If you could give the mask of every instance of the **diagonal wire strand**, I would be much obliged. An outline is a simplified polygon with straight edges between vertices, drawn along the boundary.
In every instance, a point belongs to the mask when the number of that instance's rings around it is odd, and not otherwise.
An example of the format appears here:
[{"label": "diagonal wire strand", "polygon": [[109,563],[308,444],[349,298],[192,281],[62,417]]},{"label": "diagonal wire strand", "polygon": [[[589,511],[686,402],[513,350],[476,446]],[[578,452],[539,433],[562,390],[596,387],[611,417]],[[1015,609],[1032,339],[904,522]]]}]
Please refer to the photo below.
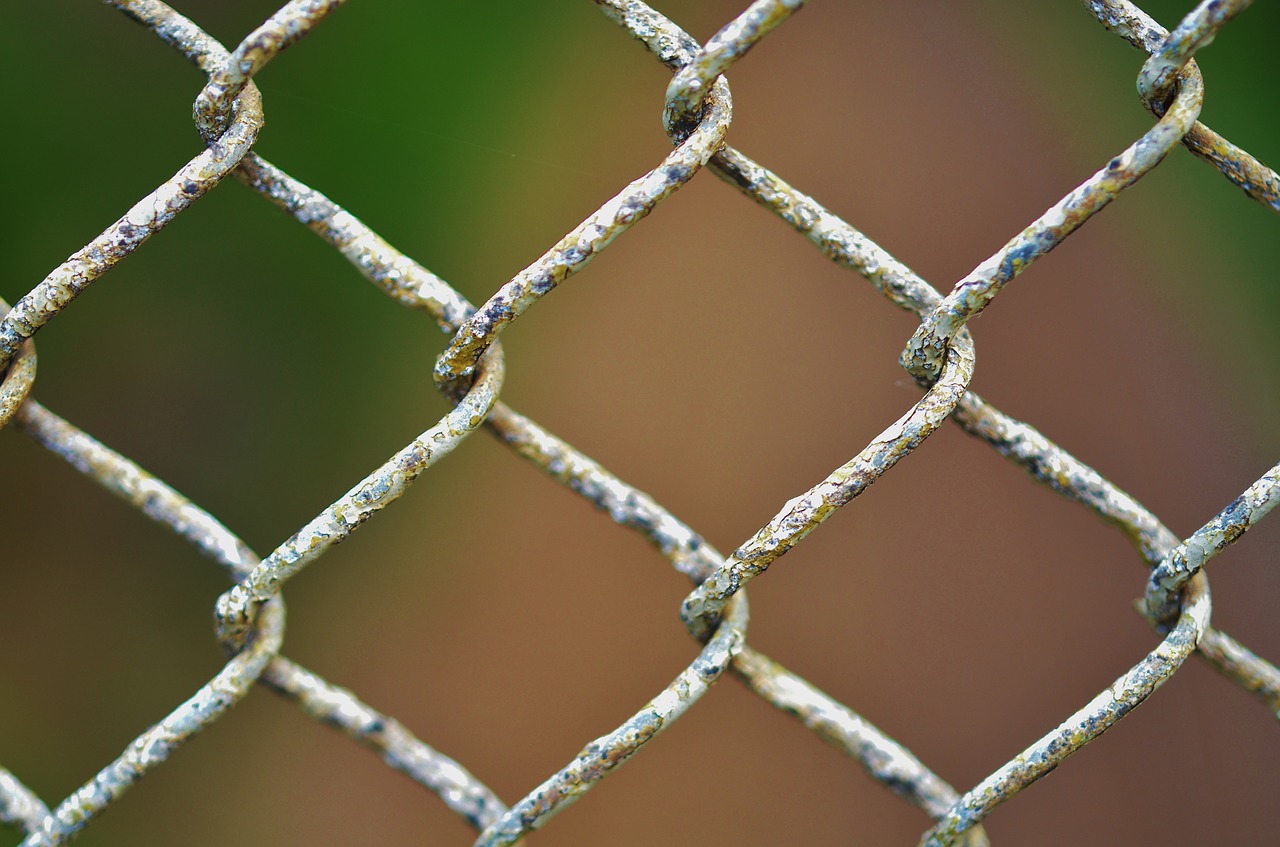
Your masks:
[{"label": "diagonal wire strand", "polygon": [[[307,715],[333,726],[378,753],[391,766],[440,796],[449,808],[480,830],[506,812],[506,807],[491,790],[453,760],[419,740],[399,722],[363,703],[351,692],[335,685],[281,655],[272,656],[260,677],[264,683],[297,703]],[[99,485],[129,503],[197,548],[203,554],[226,568],[233,578],[243,576],[260,561],[248,546],[211,515],[130,460],[102,444],[31,399],[23,406],[18,423],[33,439]]]}]

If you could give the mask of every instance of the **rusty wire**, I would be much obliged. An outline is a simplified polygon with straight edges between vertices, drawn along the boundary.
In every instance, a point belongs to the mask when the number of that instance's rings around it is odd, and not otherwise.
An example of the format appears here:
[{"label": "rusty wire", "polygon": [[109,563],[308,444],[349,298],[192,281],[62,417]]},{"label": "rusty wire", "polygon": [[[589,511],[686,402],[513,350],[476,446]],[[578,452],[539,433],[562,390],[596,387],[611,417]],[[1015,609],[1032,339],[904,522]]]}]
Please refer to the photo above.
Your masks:
[{"label": "rusty wire", "polygon": [[[1192,152],[1217,167],[1225,177],[1258,202],[1280,212],[1280,177],[1273,170],[1202,123],[1197,121],[1182,139],[1182,143]],[[1128,0],[1084,0],[1086,6],[1102,24],[1137,48],[1152,55],[1160,51],[1169,36],[1168,32],[1143,11]],[[1165,106],[1158,99],[1144,94],[1140,87],[1141,101],[1155,114],[1159,115]],[[1139,84],[1149,89],[1152,83],[1143,83],[1149,73],[1145,68]],[[1186,64],[1190,73],[1199,74],[1192,59]]]},{"label": "rusty wire", "polygon": [[[966,325],[1011,280],[1148,172],[1180,141],[1260,202],[1280,210],[1277,174],[1197,121],[1205,87],[1192,56],[1249,3],[1205,0],[1169,34],[1131,3],[1086,0],[1085,5],[1108,28],[1151,55],[1139,77],[1140,101],[1158,117],[1154,126],[953,287],[946,296],[831,211],[725,143],[733,112],[725,70],[803,5],[805,0],[757,0],[702,46],[656,10],[636,0],[592,1],[673,71],[662,114],[674,148],[659,165],[629,184],[478,307],[321,193],[297,181],[251,150],[264,120],[253,74],[343,4],[341,0],[291,0],[230,51],[159,0],[107,0],[197,65],[209,79],[195,101],[194,119],[207,148],[12,306],[0,302],[0,427],[13,421],[40,444],[228,569],[236,584],[216,602],[217,635],[230,657],[219,673],[52,811],[11,772],[0,768],[0,820],[26,832],[25,846],[63,844],[184,742],[220,717],[260,680],[318,720],[332,724],[428,789],[479,831],[477,845],[512,844],[575,801],[687,711],[730,669],[747,687],[862,764],[870,775],[934,819],[921,844],[988,844],[981,822],[994,808],[1056,767],[1131,711],[1197,652],[1280,716],[1280,671],[1210,624],[1211,600],[1204,565],[1269,511],[1279,498],[1280,466],[1273,468],[1196,533],[1181,542],[1142,505],[1027,424],[1012,419],[967,389],[975,368],[974,342]],[[778,216],[836,261],[872,282],[890,301],[921,319],[900,360],[925,393],[857,455],[781,507],[777,515],[726,558],[656,501],[499,400],[504,372],[500,333],[705,167]],[[449,412],[263,559],[213,517],[157,478],[39,405],[30,395],[37,374],[33,336],[87,287],[230,173],[315,232],[395,301],[429,315],[453,338],[435,364],[435,381],[454,405]],[[615,730],[588,743],[579,755],[509,807],[461,765],[419,740],[405,726],[280,654],[285,630],[282,585],[403,493],[411,483],[482,426],[540,469],[646,537],[694,586],[680,612],[699,650],[670,683]],[[1104,691],[971,789],[960,794],[906,749],[846,706],[748,645],[745,585],[911,452],[949,417],[1049,486],[1124,529],[1150,567],[1143,613],[1163,634],[1158,644]]]},{"label": "rusty wire", "polygon": [[[388,764],[440,795],[451,808],[478,828],[488,824],[506,809],[494,794],[460,765],[421,742],[395,720],[376,711],[356,697],[284,657],[274,654],[261,674],[267,685],[295,700],[308,715],[335,726],[357,740],[382,753]],[[160,480],[30,399],[24,406],[17,422],[31,437],[90,478],[191,543],[205,555],[227,568],[232,576],[244,576],[260,562],[257,556],[221,523]]]}]

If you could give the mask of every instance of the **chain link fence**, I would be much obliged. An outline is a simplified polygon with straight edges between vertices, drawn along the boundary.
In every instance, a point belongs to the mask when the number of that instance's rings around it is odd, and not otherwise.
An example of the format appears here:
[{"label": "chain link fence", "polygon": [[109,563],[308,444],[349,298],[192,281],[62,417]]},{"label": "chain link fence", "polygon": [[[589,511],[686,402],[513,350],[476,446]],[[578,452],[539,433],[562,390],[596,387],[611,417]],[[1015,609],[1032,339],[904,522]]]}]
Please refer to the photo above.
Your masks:
[{"label": "chain link fence", "polygon": [[[968,325],[1006,285],[1183,145],[1257,202],[1280,211],[1280,180],[1270,169],[1199,121],[1205,86],[1193,57],[1249,3],[1202,2],[1169,33],[1130,2],[1089,2],[1084,5],[1103,27],[1149,55],[1138,81],[1139,98],[1152,115],[1152,127],[945,292],[930,283],[811,196],[727,144],[734,108],[725,72],[803,6],[802,0],[757,0],[702,45],[646,3],[594,0],[604,15],[672,72],[662,116],[672,150],[478,306],[328,197],[286,173],[256,152],[265,114],[254,76],[344,4],[338,0],[290,1],[230,51],[179,12],[160,2],[112,0],[109,4],[146,28],[208,76],[193,111],[205,148],[12,305],[0,324],[0,418],[222,565],[234,583],[215,604],[216,634],[229,659],[221,670],[68,797],[48,805],[24,785],[21,774],[0,770],[0,817],[23,833],[25,845],[57,845],[72,838],[187,741],[215,723],[261,682],[373,750],[475,828],[480,845],[514,844],[598,784],[696,705],[727,675],[859,762],[870,776],[929,816],[920,844],[986,844],[985,817],[1115,725],[1196,655],[1280,717],[1280,670],[1210,622],[1211,596],[1204,566],[1275,506],[1280,466],[1273,467],[1188,537],[1179,538],[1147,508],[1035,428],[1004,413],[969,389],[975,372],[975,342]],[[803,236],[832,261],[866,279],[890,302],[920,319],[899,360],[920,395],[860,452],[780,506],[775,516],[726,556],[672,511],[502,401],[506,365],[498,335],[700,174],[707,169]],[[228,177],[234,177],[317,235],[395,302],[426,314],[450,337],[432,377],[452,409],[263,557],[215,518],[156,476],[37,403],[35,335],[89,287]],[[615,729],[586,743],[570,762],[508,804],[462,764],[435,749],[399,721],[285,655],[284,584],[355,532],[479,429],[487,429],[513,451],[650,542],[693,587],[679,610],[697,655]],[[1091,700],[975,785],[953,787],[911,751],[844,703],[750,645],[746,586],[950,420],[1044,484],[1123,530],[1150,568],[1138,610],[1154,629],[1151,650]],[[692,232],[675,250],[697,245]]]}]

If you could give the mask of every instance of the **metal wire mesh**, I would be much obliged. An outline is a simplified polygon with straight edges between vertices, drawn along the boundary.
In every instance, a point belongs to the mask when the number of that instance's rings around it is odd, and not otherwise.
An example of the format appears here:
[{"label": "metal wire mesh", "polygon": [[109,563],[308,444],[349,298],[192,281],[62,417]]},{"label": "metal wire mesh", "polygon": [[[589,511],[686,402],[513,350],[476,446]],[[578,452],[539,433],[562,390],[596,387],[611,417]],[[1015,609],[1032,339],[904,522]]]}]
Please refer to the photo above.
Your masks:
[{"label": "metal wire mesh", "polygon": [[[325,196],[266,161],[253,149],[264,118],[253,76],[343,3],[289,2],[230,51],[162,2],[110,2],[198,66],[210,80],[195,102],[195,121],[207,147],[13,305],[0,324],[0,417],[227,568],[235,583],[216,603],[217,633],[229,659],[220,672],[69,797],[49,809],[15,775],[0,769],[0,817],[22,830],[29,845],[65,843],[186,741],[219,719],[261,680],[307,712],[380,752],[386,762],[436,794],[479,832],[478,844],[512,844],[579,798],[697,703],[726,672],[860,762],[872,776],[934,819],[921,844],[988,843],[981,822],[995,809],[1113,726],[1198,653],[1280,717],[1280,671],[1210,623],[1210,593],[1203,566],[1275,506],[1280,466],[1275,467],[1183,541],[1142,505],[1033,428],[1002,413],[968,389],[975,370],[974,342],[966,325],[1011,281],[1183,144],[1262,204],[1280,210],[1280,181],[1274,172],[1197,121],[1205,90],[1192,56],[1249,3],[1203,2],[1170,34],[1128,2],[1085,3],[1101,24],[1151,55],[1138,81],[1142,102],[1157,118],[1151,129],[943,294],[827,208],[725,143],[733,112],[725,71],[805,3],[758,0],[702,46],[643,2],[594,0],[599,9],[673,71],[663,118],[674,148],[657,166],[622,190],[478,307]],[[499,333],[706,168],[783,220],[838,264],[865,276],[889,301],[921,318],[901,361],[924,395],[852,459],[782,506],[776,516],[727,557],[656,501],[499,400],[505,375]],[[94,282],[228,176],[234,176],[313,231],[395,301],[431,316],[453,338],[435,364],[435,385],[453,402],[453,409],[266,556],[261,558],[216,519],[157,478],[44,408],[30,396],[37,368],[33,336]],[[509,806],[461,765],[427,745],[401,724],[284,656],[283,584],[397,498],[421,475],[483,427],[516,452],[650,541],[694,586],[680,613],[700,649],[695,659],[618,728],[588,743],[577,757]],[[1152,568],[1140,610],[1161,637],[1154,648],[1095,698],[963,794],[856,712],[748,645],[746,585],[925,441],[948,417],[1053,489],[1123,529]]]}]

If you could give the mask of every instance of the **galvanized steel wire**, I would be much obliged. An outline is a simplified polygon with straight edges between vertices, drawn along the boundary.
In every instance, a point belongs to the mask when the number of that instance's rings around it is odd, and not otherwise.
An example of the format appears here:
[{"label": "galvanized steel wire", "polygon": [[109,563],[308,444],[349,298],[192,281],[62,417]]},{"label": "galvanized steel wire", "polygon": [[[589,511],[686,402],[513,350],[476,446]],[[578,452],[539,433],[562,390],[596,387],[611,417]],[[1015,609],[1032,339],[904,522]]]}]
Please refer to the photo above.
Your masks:
[{"label": "galvanized steel wire", "polygon": [[[592,0],[601,10],[673,72],[662,115],[674,149],[651,170],[630,183],[478,307],[327,197],[286,174],[252,150],[264,118],[253,75],[343,5],[341,0],[291,0],[230,51],[159,0],[106,0],[196,64],[209,78],[195,101],[194,118],[206,148],[10,307],[0,301],[0,427],[12,423],[67,463],[223,565],[234,584],[216,603],[217,636],[230,657],[219,673],[52,811],[11,772],[0,768],[0,820],[20,829],[31,846],[64,844],[149,772],[263,681],[316,719],[333,725],[440,798],[478,831],[477,845],[512,844],[582,796],[698,702],[726,672],[864,766],[869,774],[934,820],[921,844],[987,844],[982,819],[1128,714],[1197,653],[1280,716],[1280,670],[1210,624],[1211,596],[1204,567],[1280,501],[1279,464],[1182,542],[1142,505],[1030,426],[1004,414],[968,389],[977,361],[968,324],[1008,283],[1155,167],[1180,141],[1263,205],[1280,211],[1280,177],[1198,121],[1205,86],[1192,57],[1250,3],[1205,0],[1168,33],[1130,2],[1085,1],[1100,23],[1151,55],[1139,77],[1140,100],[1158,119],[1146,132],[944,294],[824,206],[725,143],[734,110],[724,72],[805,4],[802,0],[757,0],[702,46],[651,6],[634,0]],[[726,557],[649,496],[504,403],[501,332],[699,173],[705,167],[802,234],[832,260],[869,281],[894,304],[920,318],[900,360],[924,394],[854,457],[782,505],[775,517]],[[434,379],[454,408],[267,555],[261,558],[213,516],[131,461],[43,407],[30,395],[36,378],[35,334],[94,282],[228,175],[233,175],[337,249],[362,275],[402,305],[426,313],[453,338],[435,364]],[[589,742],[573,760],[509,806],[460,764],[427,745],[402,724],[285,657],[284,583],[403,494],[416,479],[482,427],[555,479],[649,540],[693,585],[680,613],[695,642],[688,665],[617,729]],[[1161,638],[1114,683],[971,789],[960,793],[901,745],[849,708],[749,645],[746,586],[917,447],[949,418],[1037,479],[1123,529],[1150,568],[1142,611]]]}]

